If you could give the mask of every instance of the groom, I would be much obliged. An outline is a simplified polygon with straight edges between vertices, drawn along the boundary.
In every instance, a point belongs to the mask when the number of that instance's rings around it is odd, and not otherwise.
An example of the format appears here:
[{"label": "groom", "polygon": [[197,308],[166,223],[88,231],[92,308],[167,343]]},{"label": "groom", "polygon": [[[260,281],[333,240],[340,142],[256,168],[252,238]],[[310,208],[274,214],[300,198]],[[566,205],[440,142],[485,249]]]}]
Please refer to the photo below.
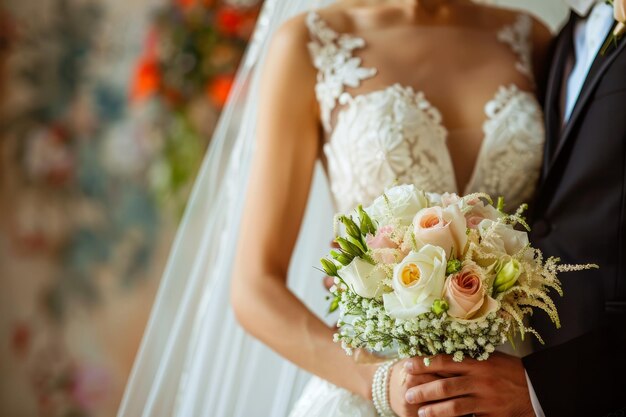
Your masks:
[{"label": "groom", "polygon": [[615,9],[604,1],[586,0],[568,0],[574,12],[557,39],[546,91],[545,109],[547,138],[542,177],[531,213],[532,243],[547,254],[561,257],[563,263],[597,263],[601,269],[561,275],[565,297],[556,300],[562,327],[557,329],[539,312],[531,323],[545,339],[545,345],[535,345],[535,353],[521,360],[498,354],[486,362],[456,364],[441,356],[427,369],[415,358],[406,366],[411,373],[445,372],[460,375],[416,387],[408,391],[407,399],[417,404],[431,403],[420,408],[420,416],[480,414],[485,410],[496,416],[543,416],[553,417],[626,416],[626,37],[602,53],[600,49],[617,24],[614,18],[625,19],[626,0],[615,0]]}]

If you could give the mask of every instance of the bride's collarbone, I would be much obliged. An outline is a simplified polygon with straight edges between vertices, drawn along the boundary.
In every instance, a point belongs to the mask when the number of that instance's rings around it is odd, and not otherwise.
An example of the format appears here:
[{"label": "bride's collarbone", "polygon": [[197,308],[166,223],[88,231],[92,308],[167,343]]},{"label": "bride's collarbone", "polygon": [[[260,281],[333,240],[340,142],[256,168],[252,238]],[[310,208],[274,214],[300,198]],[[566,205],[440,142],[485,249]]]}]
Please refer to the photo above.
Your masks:
[{"label": "bride's collarbone", "polygon": [[512,24],[518,16],[517,12],[503,9],[478,6],[459,3],[450,5],[444,13],[433,13],[422,10],[416,6],[397,1],[382,2],[378,0],[374,2],[365,2],[360,1],[340,1],[332,5],[316,11],[335,31],[365,37],[369,34],[406,30],[419,32],[425,30],[432,31],[471,32],[478,32],[495,33],[503,27]]}]

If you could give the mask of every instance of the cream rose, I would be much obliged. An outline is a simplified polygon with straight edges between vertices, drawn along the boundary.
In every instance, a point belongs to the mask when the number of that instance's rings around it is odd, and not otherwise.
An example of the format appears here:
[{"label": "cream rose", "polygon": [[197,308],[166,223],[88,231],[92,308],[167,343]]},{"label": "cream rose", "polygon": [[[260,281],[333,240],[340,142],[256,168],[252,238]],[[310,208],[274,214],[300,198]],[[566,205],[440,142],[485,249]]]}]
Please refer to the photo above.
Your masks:
[{"label": "cream rose", "polygon": [[451,193],[438,194],[436,193],[426,193],[427,197],[431,204],[432,205],[436,205],[444,207],[444,208],[454,204],[457,205],[461,205],[463,201],[457,194]]},{"label": "cream rose", "polygon": [[501,223],[495,222],[489,219],[485,219],[479,224],[478,229],[482,239],[492,245],[495,249],[512,256],[517,254],[529,244],[528,234],[523,231],[514,230],[511,226]]},{"label": "cream rose", "polygon": [[467,242],[467,225],[466,220],[462,212],[458,206],[453,205],[445,208],[437,207],[439,206],[424,209],[417,213],[413,222],[415,236],[418,241],[427,244],[438,246],[445,250],[448,258],[452,257],[461,258]]},{"label": "cream rose", "polygon": [[341,279],[358,295],[365,298],[375,298],[380,296],[384,291],[384,286],[383,282],[387,278],[385,272],[369,263],[359,258],[355,258],[350,264],[340,269],[338,273]]},{"label": "cream rose", "polygon": [[498,310],[498,303],[485,293],[483,286],[483,275],[481,270],[477,265],[469,264],[465,264],[461,271],[447,278],[444,291],[444,298],[447,302],[449,306],[448,315],[455,318],[463,320],[477,320],[485,317],[490,313]]},{"label": "cream rose", "polygon": [[412,185],[402,185],[388,189],[383,196],[378,197],[371,206],[365,209],[372,219],[383,225],[391,224],[394,219],[399,221],[399,226],[409,226],[415,215],[418,211],[429,205],[428,200],[425,194]]},{"label": "cream rose", "polygon": [[621,23],[626,23],[626,0],[614,0],[614,16],[617,21]]},{"label": "cream rose", "polygon": [[467,221],[467,227],[471,229],[477,229],[481,222],[485,219],[487,219],[495,221],[504,215],[491,205],[486,204],[480,201],[475,204],[470,205],[470,210],[465,214]]},{"label": "cream rose", "polygon": [[445,252],[442,248],[431,245],[426,245],[417,252],[412,252],[400,263],[394,269],[392,285],[394,292],[383,294],[384,307],[387,313],[392,317],[400,319],[411,319],[429,311],[435,300],[442,298],[447,260]]}]

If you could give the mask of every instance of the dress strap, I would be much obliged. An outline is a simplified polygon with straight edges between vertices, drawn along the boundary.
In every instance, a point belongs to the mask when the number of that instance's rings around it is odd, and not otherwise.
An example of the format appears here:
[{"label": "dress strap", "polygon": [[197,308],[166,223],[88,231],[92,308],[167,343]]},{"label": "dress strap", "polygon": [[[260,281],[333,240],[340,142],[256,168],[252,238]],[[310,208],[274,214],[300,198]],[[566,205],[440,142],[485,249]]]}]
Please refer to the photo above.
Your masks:
[{"label": "dress strap", "polygon": [[331,115],[346,87],[357,88],[363,80],[376,76],[377,70],[372,68],[363,68],[361,58],[352,56],[355,50],[365,47],[365,41],[361,38],[348,34],[340,34],[333,30],[315,11],[307,13],[306,22],[311,39],[308,45],[314,66],[318,71],[316,90],[316,95],[321,107],[321,117],[324,128],[327,132],[331,131]]},{"label": "dress strap", "polygon": [[532,58],[533,46],[531,36],[532,36],[533,22],[532,18],[526,14],[519,14],[515,22],[502,28],[498,33],[498,40],[509,45],[514,53],[518,55],[518,61],[515,68],[530,79],[534,79],[533,71]]}]

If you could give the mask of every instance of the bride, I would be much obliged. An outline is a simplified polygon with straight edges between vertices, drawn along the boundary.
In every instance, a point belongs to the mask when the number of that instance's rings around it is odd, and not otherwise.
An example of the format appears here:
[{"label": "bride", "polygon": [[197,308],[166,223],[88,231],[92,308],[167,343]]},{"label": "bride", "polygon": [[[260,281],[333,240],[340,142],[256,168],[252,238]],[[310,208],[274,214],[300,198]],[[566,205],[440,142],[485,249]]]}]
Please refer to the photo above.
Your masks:
[{"label": "bride", "polygon": [[[286,21],[271,39],[260,79],[255,69],[270,27],[308,1],[289,0],[290,6],[268,0],[231,102],[199,178],[173,252],[118,416],[286,416],[303,382],[301,375],[241,332],[227,306],[227,293],[232,275],[231,303],[236,317],[243,328],[282,357],[314,375],[289,415],[329,417],[378,415],[370,401],[373,377],[380,364],[359,364],[333,342],[333,329],[306,307],[308,282],[320,282],[308,269],[293,270],[293,264],[315,266],[316,241],[330,241],[332,214],[324,210],[325,197],[315,166],[320,161],[329,182],[334,212],[347,212],[360,203],[366,204],[394,183],[411,183],[426,191],[503,195],[513,208],[532,197],[541,166],[544,137],[542,111],[535,94],[551,35],[544,25],[527,14],[478,4],[469,0],[340,0],[323,9],[311,10]],[[389,403],[398,416],[417,415],[417,408],[404,401],[407,388],[440,377],[436,375],[404,380],[400,362],[390,370]],[[305,260],[294,261],[292,257],[299,236],[298,251]],[[242,116],[232,112],[241,101],[246,106]]]}]

